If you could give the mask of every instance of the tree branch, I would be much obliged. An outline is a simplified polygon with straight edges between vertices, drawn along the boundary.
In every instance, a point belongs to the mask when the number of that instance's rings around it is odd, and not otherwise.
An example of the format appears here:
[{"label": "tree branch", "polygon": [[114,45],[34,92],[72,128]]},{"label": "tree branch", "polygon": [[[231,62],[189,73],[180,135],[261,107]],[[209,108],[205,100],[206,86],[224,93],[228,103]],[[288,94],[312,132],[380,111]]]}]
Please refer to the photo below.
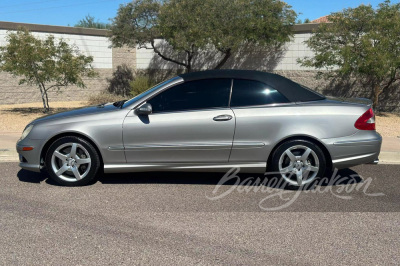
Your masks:
[{"label": "tree branch", "polygon": [[395,76],[392,76],[388,82],[389,83],[385,83],[387,84],[382,88],[382,92],[391,86],[396,80]]},{"label": "tree branch", "polygon": [[214,69],[220,69],[227,61],[230,58],[231,54],[231,50],[230,48],[228,49],[224,52],[222,52],[226,55],[224,57],[218,64]]},{"label": "tree branch", "polygon": [[65,83],[63,84],[57,84],[49,86],[45,91],[47,92],[48,91],[53,88],[58,87],[65,87],[69,85]]},{"label": "tree branch", "polygon": [[155,47],[154,40],[152,40],[151,43],[151,45],[155,53],[161,57],[163,59],[167,61],[168,61],[172,62],[181,66],[184,66],[186,68],[188,67],[187,64],[183,63],[178,61],[165,56],[166,55],[164,55]]}]

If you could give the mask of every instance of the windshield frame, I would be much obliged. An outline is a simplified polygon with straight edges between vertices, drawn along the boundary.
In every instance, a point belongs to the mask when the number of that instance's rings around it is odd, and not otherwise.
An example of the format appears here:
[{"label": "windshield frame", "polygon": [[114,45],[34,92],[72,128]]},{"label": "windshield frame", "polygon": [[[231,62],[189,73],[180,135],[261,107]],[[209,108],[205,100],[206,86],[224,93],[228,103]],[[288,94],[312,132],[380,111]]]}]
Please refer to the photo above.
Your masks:
[{"label": "windshield frame", "polygon": [[148,100],[146,99],[157,93],[161,90],[161,91],[184,81],[180,76],[176,76],[176,77],[170,79],[162,82],[134,97],[129,100],[126,101],[122,106],[123,110],[125,108],[130,108],[132,109],[143,102],[144,102],[143,99]]}]

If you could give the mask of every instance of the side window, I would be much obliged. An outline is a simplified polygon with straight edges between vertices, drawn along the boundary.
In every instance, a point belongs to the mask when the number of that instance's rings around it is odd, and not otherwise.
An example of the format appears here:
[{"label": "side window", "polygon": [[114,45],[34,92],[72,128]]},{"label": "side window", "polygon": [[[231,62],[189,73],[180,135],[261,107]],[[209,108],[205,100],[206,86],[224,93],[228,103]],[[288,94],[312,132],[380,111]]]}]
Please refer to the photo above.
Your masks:
[{"label": "side window", "polygon": [[236,79],[238,80],[234,80],[233,85],[231,102],[230,107],[250,106],[271,104],[278,103],[289,103],[288,99],[276,90],[263,83],[258,81]]},{"label": "side window", "polygon": [[231,84],[231,79],[209,79],[207,80],[200,80],[187,82],[175,86],[155,96],[147,102],[151,104],[154,112],[166,112],[199,109],[203,109],[221,107],[228,107]]}]

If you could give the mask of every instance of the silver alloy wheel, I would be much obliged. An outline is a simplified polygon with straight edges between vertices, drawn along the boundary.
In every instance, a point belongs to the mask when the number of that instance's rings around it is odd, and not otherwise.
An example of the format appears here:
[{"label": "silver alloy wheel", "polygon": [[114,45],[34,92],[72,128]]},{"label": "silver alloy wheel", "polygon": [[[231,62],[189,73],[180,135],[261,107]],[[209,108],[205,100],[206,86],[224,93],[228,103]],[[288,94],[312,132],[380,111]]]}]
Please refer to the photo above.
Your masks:
[{"label": "silver alloy wheel", "polygon": [[82,179],[89,173],[91,165],[91,159],[89,153],[81,144],[77,143],[65,143],[57,148],[53,153],[52,157],[51,162],[52,169],[57,176],[61,179],[68,182],[74,182],[78,181]]},{"label": "silver alloy wheel", "polygon": [[319,161],[318,157],[314,151],[310,148],[306,146],[301,145],[297,145],[289,148],[281,155],[279,162],[279,171],[281,175],[284,180],[293,185],[300,186],[307,184],[313,181],[317,176],[319,169]]}]

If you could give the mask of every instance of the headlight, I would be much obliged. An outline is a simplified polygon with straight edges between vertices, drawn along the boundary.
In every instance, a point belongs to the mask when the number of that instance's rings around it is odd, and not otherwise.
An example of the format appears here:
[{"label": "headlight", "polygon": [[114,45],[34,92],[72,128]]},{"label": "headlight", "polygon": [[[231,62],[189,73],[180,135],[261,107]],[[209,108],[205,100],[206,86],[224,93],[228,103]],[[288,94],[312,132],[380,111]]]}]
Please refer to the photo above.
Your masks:
[{"label": "headlight", "polygon": [[25,139],[33,128],[33,125],[28,125],[30,126],[27,126],[24,130],[20,139],[21,140]]}]

